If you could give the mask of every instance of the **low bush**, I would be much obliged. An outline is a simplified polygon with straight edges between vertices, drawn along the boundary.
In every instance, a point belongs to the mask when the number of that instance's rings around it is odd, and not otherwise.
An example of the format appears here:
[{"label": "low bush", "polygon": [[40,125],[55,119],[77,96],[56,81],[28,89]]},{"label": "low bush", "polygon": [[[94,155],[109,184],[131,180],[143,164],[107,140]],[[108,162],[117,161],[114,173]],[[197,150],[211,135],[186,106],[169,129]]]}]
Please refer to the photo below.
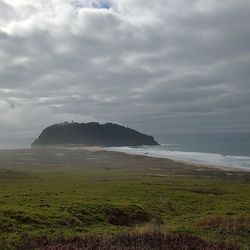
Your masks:
[{"label": "low bush", "polygon": [[50,240],[46,237],[29,237],[27,236],[23,238],[17,250],[29,250],[33,249],[50,250],[60,249],[61,250],[96,250],[100,249],[105,250],[123,250],[127,249],[132,250],[182,250],[186,250],[190,249],[195,250],[238,250],[237,246],[231,245],[227,245],[220,243],[215,243],[207,242],[203,240],[196,236],[187,235],[183,234],[165,234],[158,232],[153,233],[137,234],[123,234],[110,238],[106,238],[95,236],[87,236],[82,238],[78,237],[70,238],[62,238],[54,240]]}]

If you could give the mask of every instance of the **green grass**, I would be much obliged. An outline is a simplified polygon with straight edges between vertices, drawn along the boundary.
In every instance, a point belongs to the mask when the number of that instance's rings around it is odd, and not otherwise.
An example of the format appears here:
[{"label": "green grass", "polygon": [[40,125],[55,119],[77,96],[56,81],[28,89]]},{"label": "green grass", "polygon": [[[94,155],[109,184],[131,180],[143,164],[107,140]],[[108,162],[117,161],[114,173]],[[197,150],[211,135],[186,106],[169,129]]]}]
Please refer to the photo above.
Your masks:
[{"label": "green grass", "polygon": [[227,172],[204,168],[199,169],[170,161],[157,159],[104,152],[94,153],[82,151],[61,150],[27,151],[0,151],[0,245],[15,244],[24,234],[39,235],[46,235],[52,237],[66,236],[66,237],[85,234],[106,235],[111,235],[123,232],[129,232],[145,224],[157,224],[165,232],[182,232],[197,235],[207,240],[231,242],[235,242],[244,247],[250,244],[250,223],[246,223],[250,217],[250,177],[249,173],[231,171]]}]

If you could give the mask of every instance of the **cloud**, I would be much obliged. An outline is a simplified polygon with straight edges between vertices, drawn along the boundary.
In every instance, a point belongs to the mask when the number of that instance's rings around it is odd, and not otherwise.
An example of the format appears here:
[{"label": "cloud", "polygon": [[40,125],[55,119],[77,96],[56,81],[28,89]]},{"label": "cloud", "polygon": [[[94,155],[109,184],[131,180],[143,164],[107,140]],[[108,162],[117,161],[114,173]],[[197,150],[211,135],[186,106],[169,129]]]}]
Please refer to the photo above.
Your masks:
[{"label": "cloud", "polygon": [[153,134],[168,132],[196,132],[249,131],[250,125],[250,71],[250,34],[249,30],[250,14],[250,5],[246,0],[220,2],[213,0],[192,0],[187,2],[179,0],[157,0],[146,3],[141,0],[115,0],[106,1],[90,0],[86,1],[80,0],[71,1],[67,0],[23,1],[13,0],[10,2],[0,1],[0,107],[1,112],[0,129],[5,133],[9,131],[19,133],[23,130],[38,133],[45,125],[66,120],[85,121],[89,120],[108,121],[117,121]]}]

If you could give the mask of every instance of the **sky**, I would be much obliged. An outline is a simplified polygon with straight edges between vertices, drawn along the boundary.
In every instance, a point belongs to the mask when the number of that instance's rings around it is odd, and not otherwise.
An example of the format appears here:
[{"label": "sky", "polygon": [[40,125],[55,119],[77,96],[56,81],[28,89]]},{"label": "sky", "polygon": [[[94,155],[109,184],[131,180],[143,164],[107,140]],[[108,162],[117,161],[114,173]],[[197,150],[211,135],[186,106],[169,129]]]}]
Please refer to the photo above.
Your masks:
[{"label": "sky", "polygon": [[169,133],[215,133],[250,132],[250,1],[242,0],[156,0],[152,1],[136,0],[46,0],[39,1],[28,0],[0,0],[0,137],[36,137],[45,127],[54,123],[66,121],[89,122],[87,121],[116,122],[154,135]]}]

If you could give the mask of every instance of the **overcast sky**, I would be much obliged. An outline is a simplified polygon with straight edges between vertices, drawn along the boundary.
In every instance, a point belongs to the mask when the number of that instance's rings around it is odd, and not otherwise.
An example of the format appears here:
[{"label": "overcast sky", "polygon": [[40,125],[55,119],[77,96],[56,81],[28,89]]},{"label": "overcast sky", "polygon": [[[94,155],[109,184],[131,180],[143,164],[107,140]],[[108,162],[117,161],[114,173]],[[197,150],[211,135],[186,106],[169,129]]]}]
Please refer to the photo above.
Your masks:
[{"label": "overcast sky", "polygon": [[22,0],[0,1],[0,137],[11,135],[16,136],[34,136],[50,124],[65,121],[84,121],[118,122],[154,135],[166,133],[213,132],[250,132],[250,0],[156,0],[152,1],[138,0]]}]

